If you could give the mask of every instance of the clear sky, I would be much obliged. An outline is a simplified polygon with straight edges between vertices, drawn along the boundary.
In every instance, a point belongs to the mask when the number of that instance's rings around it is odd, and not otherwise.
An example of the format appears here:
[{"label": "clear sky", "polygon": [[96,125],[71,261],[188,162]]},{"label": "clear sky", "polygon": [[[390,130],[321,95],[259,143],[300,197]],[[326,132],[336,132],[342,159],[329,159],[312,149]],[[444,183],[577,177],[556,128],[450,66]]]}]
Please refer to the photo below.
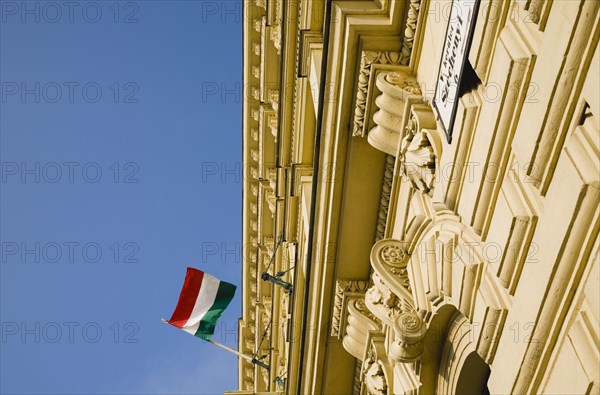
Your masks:
[{"label": "clear sky", "polygon": [[[48,2],[1,0],[0,58],[1,102],[0,106],[1,206],[1,357],[0,393],[5,394],[210,394],[237,389],[237,357],[160,321],[162,317],[169,318],[176,304],[187,266],[193,266],[239,286],[241,279],[241,96],[242,38],[241,3],[230,1],[96,1]],[[237,348],[237,320],[241,313],[240,288],[221,321],[214,339]]]}]

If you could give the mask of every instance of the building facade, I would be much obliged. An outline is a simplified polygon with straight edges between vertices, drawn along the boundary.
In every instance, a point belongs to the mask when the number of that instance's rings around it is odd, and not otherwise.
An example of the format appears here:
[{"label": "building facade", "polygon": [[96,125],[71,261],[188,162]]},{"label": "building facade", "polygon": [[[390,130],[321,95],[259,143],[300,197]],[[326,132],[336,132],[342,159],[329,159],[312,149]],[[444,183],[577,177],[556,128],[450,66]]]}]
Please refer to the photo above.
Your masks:
[{"label": "building facade", "polygon": [[239,350],[270,366],[268,370],[245,359],[239,359],[239,390],[231,394],[277,393],[304,394],[600,394],[600,276],[599,272],[600,132],[600,60],[598,51],[600,2],[593,0],[244,0],[243,209],[243,315],[239,322]]}]

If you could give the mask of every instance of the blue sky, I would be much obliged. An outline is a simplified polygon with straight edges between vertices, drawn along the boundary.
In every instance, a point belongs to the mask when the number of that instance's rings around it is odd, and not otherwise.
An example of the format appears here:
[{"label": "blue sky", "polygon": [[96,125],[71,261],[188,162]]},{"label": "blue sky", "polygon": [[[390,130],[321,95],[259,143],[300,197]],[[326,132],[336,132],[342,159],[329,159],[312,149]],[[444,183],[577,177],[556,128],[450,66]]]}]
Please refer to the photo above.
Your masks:
[{"label": "blue sky", "polygon": [[[5,394],[213,394],[237,388],[237,357],[159,321],[170,316],[177,301],[187,266],[196,267],[239,286],[241,279],[241,96],[222,91],[239,89],[241,82],[241,5],[236,2],[178,1],[76,1],[65,7],[64,2],[1,1],[0,48],[0,97],[1,213],[1,357],[0,393]],[[214,339],[236,348],[237,320],[241,313],[240,288],[222,319]]]}]

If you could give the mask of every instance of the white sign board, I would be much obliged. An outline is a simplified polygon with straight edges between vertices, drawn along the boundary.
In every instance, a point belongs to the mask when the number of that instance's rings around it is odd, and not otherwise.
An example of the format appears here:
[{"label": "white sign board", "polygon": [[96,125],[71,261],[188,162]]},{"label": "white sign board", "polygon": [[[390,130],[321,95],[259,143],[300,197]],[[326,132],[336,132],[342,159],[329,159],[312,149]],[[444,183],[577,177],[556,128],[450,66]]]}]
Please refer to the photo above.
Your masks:
[{"label": "white sign board", "polygon": [[439,70],[433,104],[437,111],[438,117],[444,128],[448,142],[451,143],[452,131],[459,98],[459,89],[466,59],[467,59],[475,24],[479,4],[479,0],[453,0],[451,9],[449,13],[443,13],[449,18]]}]

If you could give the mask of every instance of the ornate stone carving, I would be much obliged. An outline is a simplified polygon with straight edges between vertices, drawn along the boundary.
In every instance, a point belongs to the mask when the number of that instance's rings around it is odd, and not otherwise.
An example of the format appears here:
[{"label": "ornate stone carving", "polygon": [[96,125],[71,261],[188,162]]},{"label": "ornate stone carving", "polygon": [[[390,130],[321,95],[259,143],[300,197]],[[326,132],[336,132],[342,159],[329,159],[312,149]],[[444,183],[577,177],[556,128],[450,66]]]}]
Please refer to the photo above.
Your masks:
[{"label": "ornate stone carving", "polygon": [[272,190],[269,190],[266,194],[266,198],[268,205],[268,207],[271,212],[272,216],[276,215],[275,214],[276,208],[276,198]]},{"label": "ornate stone carving", "polygon": [[355,363],[355,368],[353,386],[353,390],[352,395],[361,395],[361,390],[362,382],[361,384],[362,376],[361,372],[362,366],[362,361],[358,358]]},{"label": "ornate stone carving", "polygon": [[385,237],[385,232],[389,207],[390,196],[392,187],[393,176],[395,161],[395,157],[391,155],[387,155],[383,179],[382,193],[381,196],[376,233],[375,242],[379,241]]},{"label": "ornate stone carving", "polygon": [[[277,112],[279,107],[279,90],[277,89],[271,89],[269,93],[269,95],[268,99],[272,106],[274,111]],[[277,121],[276,117],[274,121]]]},{"label": "ornate stone carving", "polygon": [[385,289],[384,286],[388,288],[393,295],[397,296],[400,300],[399,304],[403,311],[412,309],[414,305],[410,283],[407,268],[410,257],[406,251],[404,244],[396,240],[387,239],[376,242],[371,251],[371,264],[374,271],[373,278],[376,285],[379,284],[379,289]]},{"label": "ornate stone carving", "polygon": [[277,170],[274,168],[268,168],[266,174],[271,190],[274,191],[276,190],[277,174]]},{"label": "ornate stone carving", "polygon": [[409,104],[422,102],[421,90],[417,82],[414,77],[401,73],[380,73],[377,77],[376,84],[382,93],[376,100],[376,104],[379,109],[374,115],[373,119],[377,125],[368,133],[368,140],[371,145],[379,150],[394,156],[396,155],[400,138],[400,133],[404,123],[405,109]]},{"label": "ornate stone carving", "polygon": [[258,87],[254,86],[250,88],[252,97],[255,101],[259,101],[260,99],[260,92]]},{"label": "ornate stone carving", "polygon": [[343,342],[343,346],[350,354],[359,359],[363,357],[363,353],[366,345],[369,331],[381,329],[381,325],[379,321],[367,307],[362,297],[355,299],[350,299],[347,305],[348,313],[347,325]]},{"label": "ornate stone carving", "polygon": [[392,326],[395,318],[397,316],[401,313],[401,304],[398,298],[387,286],[375,272],[372,277],[374,284],[365,294],[365,302],[370,311],[389,326]]},{"label": "ornate stone carving", "polygon": [[399,64],[401,56],[399,51],[363,51],[361,55],[361,62],[358,80],[353,132],[353,136],[360,136],[364,137],[366,133],[365,127],[365,114],[367,105],[368,97],[369,82],[371,78],[371,70],[373,64],[381,64],[392,65]]},{"label": "ornate stone carving", "polygon": [[436,129],[436,123],[434,115],[427,104],[420,105],[414,105],[411,109],[410,118],[405,129],[405,136],[402,141],[400,150],[401,162],[400,160],[402,174],[410,181],[415,188],[425,193],[430,193],[434,186],[436,166],[436,156],[434,145],[430,139],[431,133],[424,129]]},{"label": "ornate stone carving", "polygon": [[405,363],[409,363],[418,360],[423,352],[424,346],[424,340],[427,330],[427,326],[418,314],[413,310],[409,310],[404,312],[398,316],[394,322],[395,341],[390,345],[389,355],[392,360]]},{"label": "ornate stone carving", "polygon": [[405,65],[409,65],[416,32],[421,0],[410,0],[408,8],[408,12],[406,18],[404,35],[402,41],[401,57],[400,64]]},{"label": "ornate stone carving", "polygon": [[367,289],[369,285],[368,281],[338,280],[336,283],[336,289],[334,302],[332,319],[331,336],[341,338],[340,329],[343,320],[343,315],[345,312],[344,299],[352,293],[364,293]]},{"label": "ornate stone carving", "polygon": [[388,386],[383,367],[378,360],[374,350],[371,347],[363,366],[364,384],[369,395],[388,395]]},{"label": "ornate stone carving", "polygon": [[262,17],[258,17],[260,18],[254,18],[253,21],[253,27],[255,31],[260,33],[262,25]]},{"label": "ornate stone carving", "polygon": [[274,45],[277,51],[277,54],[280,55],[281,51],[281,27],[278,25],[271,27],[270,34],[270,38]]},{"label": "ornate stone carving", "polygon": [[269,126],[275,142],[277,142],[278,125],[278,121],[276,117],[271,117],[269,121]]}]

